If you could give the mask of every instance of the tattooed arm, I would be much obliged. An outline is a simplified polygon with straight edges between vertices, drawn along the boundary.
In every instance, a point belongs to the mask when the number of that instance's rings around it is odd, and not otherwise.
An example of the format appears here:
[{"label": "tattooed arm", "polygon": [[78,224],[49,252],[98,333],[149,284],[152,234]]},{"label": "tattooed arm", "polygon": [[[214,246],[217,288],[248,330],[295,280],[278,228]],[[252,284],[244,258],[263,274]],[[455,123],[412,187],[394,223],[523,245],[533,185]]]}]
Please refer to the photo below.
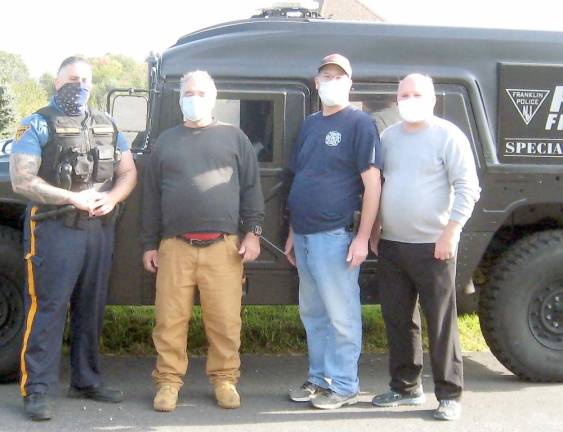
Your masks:
[{"label": "tattooed arm", "polygon": [[41,162],[41,158],[37,156],[25,154],[10,154],[10,175],[13,191],[30,199],[31,201],[43,204],[53,204],[57,205],[70,203],[70,192],[66,190],[52,186],[41,178],[37,176]]},{"label": "tattooed arm", "polygon": [[41,162],[41,158],[30,154],[12,153],[10,156],[10,175],[13,191],[18,194],[22,195],[34,202],[41,204],[60,205],[71,204],[80,209],[92,212],[95,195],[92,191],[73,192],[51,185],[37,175]]}]

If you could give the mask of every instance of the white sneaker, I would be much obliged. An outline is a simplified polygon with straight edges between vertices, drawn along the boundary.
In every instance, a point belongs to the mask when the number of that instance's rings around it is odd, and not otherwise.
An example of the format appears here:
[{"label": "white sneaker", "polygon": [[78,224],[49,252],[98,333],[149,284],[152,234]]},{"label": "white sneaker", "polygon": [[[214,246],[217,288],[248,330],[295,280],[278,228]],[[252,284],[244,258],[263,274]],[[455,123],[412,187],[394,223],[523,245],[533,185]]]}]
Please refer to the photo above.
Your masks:
[{"label": "white sneaker", "polygon": [[445,400],[440,400],[438,408],[434,411],[433,416],[435,419],[442,420],[446,420],[450,421],[453,420],[457,420],[460,418],[462,409],[461,407],[461,403],[455,400],[443,399]]}]

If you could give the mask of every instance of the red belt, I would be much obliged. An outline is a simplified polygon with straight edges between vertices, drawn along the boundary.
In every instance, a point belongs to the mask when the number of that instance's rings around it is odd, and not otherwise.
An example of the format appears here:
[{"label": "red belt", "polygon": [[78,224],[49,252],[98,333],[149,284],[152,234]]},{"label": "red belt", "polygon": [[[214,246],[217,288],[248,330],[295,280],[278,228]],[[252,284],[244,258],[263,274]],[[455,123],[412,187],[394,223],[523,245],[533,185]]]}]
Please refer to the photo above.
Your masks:
[{"label": "red belt", "polygon": [[220,238],[224,235],[222,232],[189,232],[182,235],[186,240],[207,241],[212,240],[216,240]]}]

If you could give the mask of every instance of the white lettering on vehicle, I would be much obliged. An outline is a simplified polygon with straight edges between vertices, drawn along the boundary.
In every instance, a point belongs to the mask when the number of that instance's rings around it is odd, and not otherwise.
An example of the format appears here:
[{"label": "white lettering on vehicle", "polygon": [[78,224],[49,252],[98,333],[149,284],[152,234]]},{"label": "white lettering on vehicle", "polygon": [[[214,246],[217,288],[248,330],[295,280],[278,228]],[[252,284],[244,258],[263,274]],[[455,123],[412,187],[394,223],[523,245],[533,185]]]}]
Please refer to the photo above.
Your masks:
[{"label": "white lettering on vehicle", "polygon": [[545,130],[550,131],[555,127],[557,131],[563,131],[563,113],[560,112],[563,104],[563,86],[557,86],[555,89],[549,111],[550,111],[547,117],[545,126]]},{"label": "white lettering on vehicle", "polygon": [[505,143],[505,154],[509,156],[563,156],[563,142],[547,141],[517,141],[511,140],[506,142]]},{"label": "white lettering on vehicle", "polygon": [[547,97],[551,90],[518,89],[505,89],[510,98],[526,125],[529,124]]}]

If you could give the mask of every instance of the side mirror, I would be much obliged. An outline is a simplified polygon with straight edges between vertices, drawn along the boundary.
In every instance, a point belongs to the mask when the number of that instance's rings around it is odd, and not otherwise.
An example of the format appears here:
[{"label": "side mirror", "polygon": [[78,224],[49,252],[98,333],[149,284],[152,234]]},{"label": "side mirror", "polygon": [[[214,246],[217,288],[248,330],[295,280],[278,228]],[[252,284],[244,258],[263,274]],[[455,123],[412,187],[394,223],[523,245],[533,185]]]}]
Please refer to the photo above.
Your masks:
[{"label": "side mirror", "polygon": [[149,92],[147,90],[127,89],[113,89],[108,95],[108,111],[114,120],[120,132],[123,133],[130,143],[132,148],[140,148],[144,147],[145,141],[145,132],[147,128],[149,102],[148,97]]},{"label": "side mirror", "polygon": [[12,144],[13,143],[13,139],[9,138],[11,139],[8,139],[0,141],[1,147],[0,153],[10,154]]}]

